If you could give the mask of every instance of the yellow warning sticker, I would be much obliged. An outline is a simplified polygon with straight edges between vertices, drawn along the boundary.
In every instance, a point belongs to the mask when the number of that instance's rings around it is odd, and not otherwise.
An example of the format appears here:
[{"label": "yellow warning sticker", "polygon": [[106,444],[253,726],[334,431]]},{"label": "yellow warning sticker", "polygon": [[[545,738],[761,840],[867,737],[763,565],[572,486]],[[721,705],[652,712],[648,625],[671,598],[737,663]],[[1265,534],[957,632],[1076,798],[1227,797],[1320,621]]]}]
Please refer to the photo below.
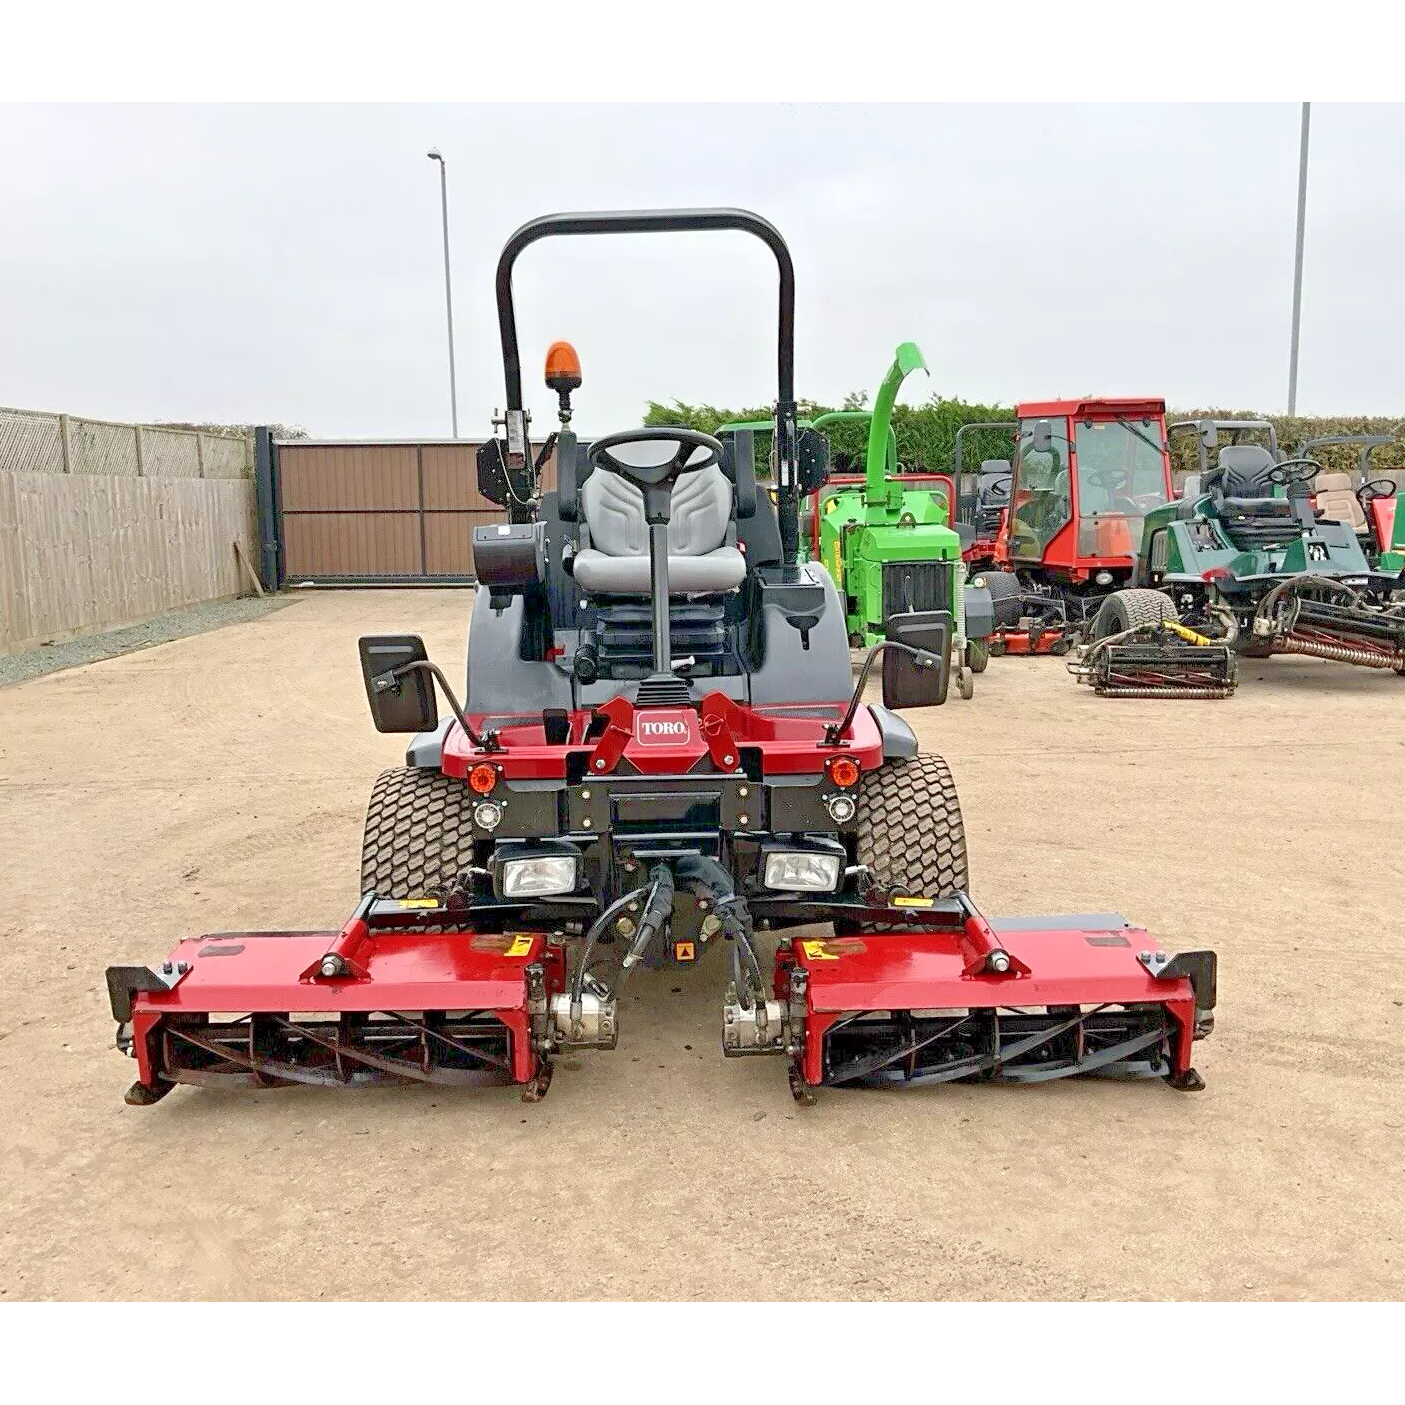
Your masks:
[{"label": "yellow warning sticker", "polygon": [[509,957],[524,957],[530,955],[532,949],[533,937],[527,934],[517,934],[512,940],[504,954]]},{"label": "yellow warning sticker", "polygon": [[435,898],[409,898],[400,900],[399,906],[406,909],[438,909],[441,905],[439,900]]},{"label": "yellow warning sticker", "polygon": [[913,896],[895,896],[891,901],[892,905],[896,907],[919,908],[923,909],[930,908],[934,905],[934,899],[929,897]]},{"label": "yellow warning sticker", "polygon": [[820,941],[805,941],[800,944],[806,956],[811,960],[838,960],[838,954],[830,950],[827,943]]},{"label": "yellow warning sticker", "polygon": [[695,947],[693,941],[676,941],[674,945],[674,956],[676,961],[693,961],[695,957]]}]

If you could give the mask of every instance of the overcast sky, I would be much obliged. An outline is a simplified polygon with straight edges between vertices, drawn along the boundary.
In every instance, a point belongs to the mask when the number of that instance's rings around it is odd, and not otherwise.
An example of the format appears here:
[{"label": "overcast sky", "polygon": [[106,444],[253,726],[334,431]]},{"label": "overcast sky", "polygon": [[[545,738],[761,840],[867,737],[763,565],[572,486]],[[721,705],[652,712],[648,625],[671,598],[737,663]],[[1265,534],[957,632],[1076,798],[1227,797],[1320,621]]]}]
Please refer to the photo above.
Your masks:
[{"label": "overcast sky", "polygon": [[[933,373],[905,393],[1006,401],[1083,393],[1164,395],[1173,405],[1283,410],[1286,398],[1299,123],[1298,106],[788,106],[169,106],[1,108],[0,404],[117,418],[296,422],[319,436],[445,436],[449,429],[438,175],[424,151],[437,144],[448,160],[461,433],[477,438],[504,397],[491,279],[502,242],[522,220],[553,210],[728,204],[752,208],[777,223],[792,248],[797,278],[797,378],[800,395],[832,402],[879,379],[898,340],[917,340]],[[522,255],[516,281],[523,364],[538,427],[554,421],[538,368],[550,339],[574,340],[585,366],[577,423],[595,434],[637,422],[648,398],[753,406],[774,397],[775,265],[761,243],[732,233],[546,241]],[[1405,105],[1313,107],[1299,405],[1302,413],[1405,413]]]}]

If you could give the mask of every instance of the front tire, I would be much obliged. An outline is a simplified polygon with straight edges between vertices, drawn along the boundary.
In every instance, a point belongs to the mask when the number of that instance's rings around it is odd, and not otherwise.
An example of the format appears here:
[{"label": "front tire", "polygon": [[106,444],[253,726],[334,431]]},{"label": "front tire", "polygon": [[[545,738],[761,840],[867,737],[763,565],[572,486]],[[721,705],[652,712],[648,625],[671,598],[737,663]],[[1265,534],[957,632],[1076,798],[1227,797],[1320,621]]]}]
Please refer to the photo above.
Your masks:
[{"label": "front tire", "polygon": [[361,890],[385,898],[414,898],[450,891],[473,860],[472,793],[465,782],[430,769],[400,767],[383,772],[375,782],[368,806],[362,847]]},{"label": "front tire", "polygon": [[1024,590],[1014,572],[987,570],[974,575],[972,584],[983,585],[991,596],[994,622],[997,628],[1014,628],[1019,624],[1022,614],[1021,597]]},{"label": "front tire", "polygon": [[945,897],[968,888],[968,866],[964,826],[954,779],[943,757],[932,754],[888,761],[863,781],[857,812],[857,861],[867,866],[875,883],[886,888],[899,888],[913,896]]}]

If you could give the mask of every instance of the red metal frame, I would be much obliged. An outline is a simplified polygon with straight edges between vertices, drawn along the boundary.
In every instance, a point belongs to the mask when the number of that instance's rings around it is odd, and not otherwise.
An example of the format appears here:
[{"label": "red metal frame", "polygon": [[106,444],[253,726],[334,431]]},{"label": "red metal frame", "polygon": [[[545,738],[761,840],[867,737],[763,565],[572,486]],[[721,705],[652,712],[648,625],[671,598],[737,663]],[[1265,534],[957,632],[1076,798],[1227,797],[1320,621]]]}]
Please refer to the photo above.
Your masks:
[{"label": "red metal frame", "polygon": [[1013,959],[1011,971],[999,975],[981,970],[972,953],[994,936],[979,917],[971,917],[964,930],[882,934],[826,943],[797,939],[777,951],[777,987],[782,999],[789,999],[789,968],[800,965],[807,973],[806,1034],[802,1065],[805,1081],[815,1087],[824,1082],[823,1051],[825,1034],[843,1015],[861,1011],[940,1010],[1112,1005],[1156,1005],[1166,1010],[1176,1024],[1172,1071],[1183,1075],[1191,1066],[1196,1016],[1195,990],[1189,978],[1159,979],[1137,958],[1136,950],[1151,943],[1143,929],[1122,930],[1123,943],[1108,944],[1105,930],[1055,929],[999,932],[998,944]]},{"label": "red metal frame", "polygon": [[[610,775],[623,758],[643,774],[684,775],[710,752],[718,768],[727,773],[740,768],[740,747],[764,747],[766,774],[817,774],[831,755],[849,755],[866,771],[882,765],[882,737],[869,710],[858,708],[847,737],[831,745],[824,740],[827,721],[813,716],[794,716],[795,709],[782,705],[743,708],[721,691],[705,695],[697,712],[691,708],[636,710],[627,698],[615,697],[596,710],[609,719],[605,733],[595,742],[584,741],[593,715],[584,709],[570,714],[567,746],[548,745],[540,712],[492,716],[500,750],[488,753],[474,746],[456,723],[450,728],[444,742],[441,765],[444,774],[461,778],[486,756],[500,766],[505,779],[564,779],[570,750],[591,747],[587,770],[594,775]],[[838,722],[847,706],[848,699],[832,703],[832,720]],[[487,715],[475,713],[468,718],[477,731],[486,728]],[[813,713],[817,708],[808,704],[802,711]]]},{"label": "red metal frame", "polygon": [[433,933],[406,931],[364,933],[358,948],[358,973],[348,978],[326,978],[318,972],[323,959],[348,932],[238,933],[187,939],[168,958],[178,972],[182,962],[189,968],[169,991],[141,992],[132,999],[132,1029],[140,1082],[154,1087],[158,1081],[152,1037],[163,1019],[176,1015],[240,1014],[279,1011],[317,1013],[461,1010],[488,1011],[510,1031],[513,1082],[529,1083],[537,1076],[539,1061],[530,1037],[526,968],[534,962],[544,967],[549,994],[564,987],[564,959],[559,948],[549,947],[541,934],[524,934],[513,946],[497,938],[476,938],[470,929]]}]

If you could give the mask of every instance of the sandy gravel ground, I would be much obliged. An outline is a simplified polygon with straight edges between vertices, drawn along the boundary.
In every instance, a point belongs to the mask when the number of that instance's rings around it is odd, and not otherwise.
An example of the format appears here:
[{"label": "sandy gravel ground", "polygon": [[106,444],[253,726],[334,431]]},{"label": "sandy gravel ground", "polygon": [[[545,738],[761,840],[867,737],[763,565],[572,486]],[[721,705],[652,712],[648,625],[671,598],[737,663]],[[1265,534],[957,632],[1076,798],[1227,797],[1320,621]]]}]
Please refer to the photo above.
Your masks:
[{"label": "sandy gravel ground", "polygon": [[460,592],[319,593],[262,618],[0,690],[0,1125],[0,1296],[15,1298],[474,1298],[1398,1298],[1405,1283],[1405,918],[1401,809],[1405,764],[1405,681],[1305,660],[1248,662],[1239,696],[1228,703],[1110,703],[1075,687],[1056,660],[993,660],[974,701],[912,715],[925,744],[950,758],[964,799],[976,899],[991,913],[1118,910],[1145,923],[1167,948],[1213,943],[1222,955],[1218,1032],[1197,1051],[1209,1090],[1189,1097],[1152,1085],[1071,1081],[1042,1087],[827,1093],[812,1111],[795,1109],[779,1062],[720,1057],[720,967],[635,979],[619,1050],[585,1056],[532,1108],[506,1090],[275,1091],[253,1096],[180,1089],[152,1110],[123,1106],[132,1066],[113,1050],[101,969],[112,960],[159,959],[180,936],[208,930],[336,925],[354,903],[363,805],[375,774],[400,759],[402,742],[373,732],[359,679],[354,639],[363,631],[417,629],[457,675],[470,599]]}]

